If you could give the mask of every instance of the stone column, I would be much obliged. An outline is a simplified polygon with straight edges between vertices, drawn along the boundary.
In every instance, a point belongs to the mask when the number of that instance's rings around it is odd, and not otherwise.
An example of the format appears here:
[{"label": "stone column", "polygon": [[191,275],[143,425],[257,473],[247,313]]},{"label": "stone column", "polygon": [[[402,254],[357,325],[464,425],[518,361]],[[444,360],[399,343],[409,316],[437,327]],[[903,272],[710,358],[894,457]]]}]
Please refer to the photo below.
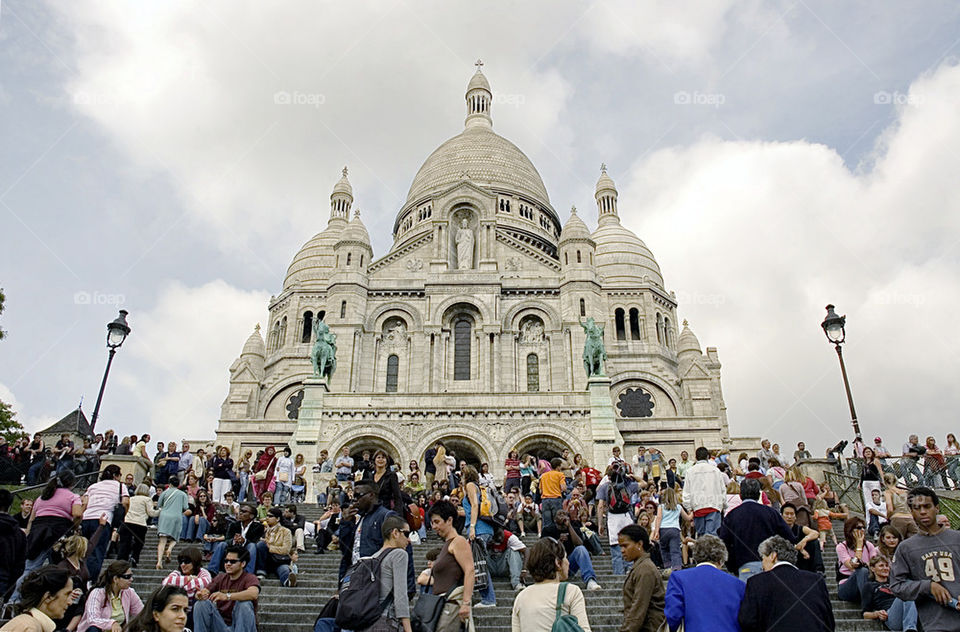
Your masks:
[{"label": "stone column", "polygon": [[303,380],[304,396],[299,410],[298,423],[293,438],[296,450],[304,455],[304,460],[308,467],[305,477],[306,486],[305,499],[307,503],[316,503],[316,492],[313,488],[313,477],[311,473],[312,466],[316,461],[320,449],[318,445],[321,431],[321,418],[324,396],[329,390],[326,379],[311,377]]},{"label": "stone column", "polygon": [[603,376],[594,376],[589,378],[587,387],[590,395],[590,433],[593,445],[593,464],[606,464],[611,454],[611,450],[614,445],[623,448],[623,440],[616,423],[616,417],[610,394],[611,378]]}]

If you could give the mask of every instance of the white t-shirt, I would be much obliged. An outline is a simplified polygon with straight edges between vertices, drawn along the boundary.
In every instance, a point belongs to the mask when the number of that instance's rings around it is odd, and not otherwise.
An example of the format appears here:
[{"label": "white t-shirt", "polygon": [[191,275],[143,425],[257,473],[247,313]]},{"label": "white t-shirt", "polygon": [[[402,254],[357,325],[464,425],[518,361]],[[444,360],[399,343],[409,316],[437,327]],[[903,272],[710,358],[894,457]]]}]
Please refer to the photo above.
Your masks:
[{"label": "white t-shirt", "polygon": [[[550,632],[554,624],[559,583],[543,582],[526,587],[515,598],[512,613],[512,632]],[[581,589],[574,584],[568,583],[562,608],[562,612],[576,617],[581,628],[586,632],[591,632],[585,608],[585,601]]]},{"label": "white t-shirt", "polygon": [[871,515],[869,510],[874,509],[880,512],[879,519],[880,524],[884,524],[888,521],[885,517],[887,513],[886,504],[883,499],[879,504],[874,504],[871,499],[865,502],[866,513],[868,517]]},{"label": "white t-shirt", "polygon": [[126,485],[119,481],[105,480],[90,485],[84,495],[88,497],[88,504],[83,516],[83,520],[98,520],[103,513],[107,513],[107,522],[113,521],[113,508],[119,502],[121,497],[129,497],[129,492]]}]

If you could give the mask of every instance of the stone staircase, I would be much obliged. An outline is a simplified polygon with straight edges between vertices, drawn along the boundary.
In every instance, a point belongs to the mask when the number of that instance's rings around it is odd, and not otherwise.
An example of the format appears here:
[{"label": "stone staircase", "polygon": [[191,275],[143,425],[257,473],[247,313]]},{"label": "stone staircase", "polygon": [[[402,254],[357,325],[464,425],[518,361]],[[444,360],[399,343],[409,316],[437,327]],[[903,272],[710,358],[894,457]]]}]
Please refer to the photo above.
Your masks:
[{"label": "stone staircase", "polygon": [[[312,629],[317,613],[336,589],[340,556],[337,551],[316,555],[311,541],[307,540],[307,553],[300,555],[298,583],[296,587],[281,588],[275,576],[263,580],[259,606],[260,632],[308,632]],[[591,628],[596,632],[617,632],[622,621],[622,576],[613,576],[610,556],[594,557],[594,567],[602,590],[584,591]],[[497,596],[497,607],[474,610],[474,618],[478,631],[510,631],[513,593],[508,579],[497,579],[494,583]],[[134,588],[144,599],[174,567],[174,562],[168,563],[162,571],[155,570],[157,538],[156,529],[149,529],[139,568],[134,569]],[[843,631],[886,629],[876,622],[863,620],[857,607],[833,598],[833,606],[838,630]],[[837,592],[833,569],[836,562],[836,554],[829,541],[824,554],[828,587],[832,596]],[[439,539],[430,538],[427,542],[414,547],[415,566],[418,572],[427,566],[424,557],[427,550],[439,544]],[[316,506],[304,505],[300,509],[309,521],[319,517]],[[531,546],[537,538],[526,538],[526,545]],[[174,560],[179,549],[188,545],[178,544],[174,554]],[[574,581],[583,588],[583,583],[578,579]]]}]

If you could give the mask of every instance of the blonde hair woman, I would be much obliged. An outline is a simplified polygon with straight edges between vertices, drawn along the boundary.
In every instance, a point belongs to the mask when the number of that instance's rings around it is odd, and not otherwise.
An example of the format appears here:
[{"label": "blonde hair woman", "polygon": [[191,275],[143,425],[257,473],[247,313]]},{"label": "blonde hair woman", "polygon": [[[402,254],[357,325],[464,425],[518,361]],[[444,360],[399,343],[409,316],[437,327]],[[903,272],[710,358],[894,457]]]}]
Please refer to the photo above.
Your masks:
[{"label": "blonde hair woman", "polygon": [[908,505],[906,490],[900,489],[897,485],[897,477],[891,473],[885,473],[883,477],[885,488],[884,494],[887,510],[887,520],[905,539],[918,533],[918,529]]}]

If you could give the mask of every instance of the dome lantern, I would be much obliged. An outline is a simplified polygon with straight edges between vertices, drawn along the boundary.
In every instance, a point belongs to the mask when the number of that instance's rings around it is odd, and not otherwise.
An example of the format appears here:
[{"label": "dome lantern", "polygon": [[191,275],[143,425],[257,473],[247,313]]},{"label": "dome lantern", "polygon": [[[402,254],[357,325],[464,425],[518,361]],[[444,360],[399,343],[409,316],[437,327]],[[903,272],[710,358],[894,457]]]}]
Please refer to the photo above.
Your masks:
[{"label": "dome lantern", "polygon": [[347,177],[348,169],[344,166],[342,172],[342,177],[335,185],[330,197],[331,202],[330,221],[340,219],[348,222],[350,210],[353,200],[353,192],[352,187]]},{"label": "dome lantern", "polygon": [[492,94],[489,83],[483,74],[481,69],[483,62],[479,59],[476,63],[477,70],[469,82],[465,96],[467,107],[466,127],[481,126],[492,128],[492,119],[490,112],[492,101]]},{"label": "dome lantern", "polygon": [[601,174],[597,182],[595,196],[598,208],[598,223],[602,225],[613,222],[619,222],[619,218],[617,210],[617,201],[618,193],[614,182],[607,172],[606,163],[601,163]]}]

